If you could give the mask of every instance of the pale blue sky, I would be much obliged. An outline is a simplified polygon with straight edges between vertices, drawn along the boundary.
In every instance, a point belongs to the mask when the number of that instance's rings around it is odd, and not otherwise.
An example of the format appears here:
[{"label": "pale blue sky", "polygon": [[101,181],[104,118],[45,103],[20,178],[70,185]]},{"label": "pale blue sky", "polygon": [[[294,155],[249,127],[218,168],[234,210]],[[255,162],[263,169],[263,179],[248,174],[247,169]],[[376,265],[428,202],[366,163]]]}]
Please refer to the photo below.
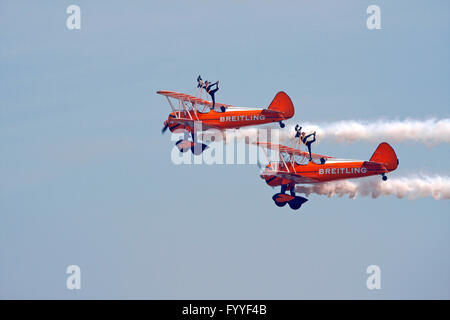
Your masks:
[{"label": "pale blue sky", "polygon": [[[170,160],[171,144],[169,135],[161,136],[160,130],[169,110],[166,101],[154,93],[159,89],[186,91],[194,89],[196,75],[222,83],[216,99],[239,106],[266,106],[279,89],[291,95],[297,111],[292,123],[360,119],[449,118],[449,70],[449,1],[141,1],[0,1],[0,147],[0,298],[205,298],[261,298],[265,299],[342,298],[376,299],[381,298],[450,298],[450,225],[449,202],[429,198],[412,201],[392,197],[347,199],[312,196],[299,212],[274,207],[271,197],[274,192],[259,177],[256,165],[204,166],[174,166]],[[392,176],[421,172],[449,175],[449,145],[430,147],[413,143],[393,144],[400,159],[400,167]],[[369,159],[377,144],[361,143],[336,145],[321,143],[315,151],[340,157]],[[66,266],[77,263],[82,269],[82,290],[76,292],[65,289]],[[370,292],[366,287],[366,266],[377,263],[382,271],[382,290]],[[365,26],[366,9],[371,3],[381,6],[382,30],[370,31]],[[66,7],[78,3],[83,14],[80,31],[66,30]]]}]

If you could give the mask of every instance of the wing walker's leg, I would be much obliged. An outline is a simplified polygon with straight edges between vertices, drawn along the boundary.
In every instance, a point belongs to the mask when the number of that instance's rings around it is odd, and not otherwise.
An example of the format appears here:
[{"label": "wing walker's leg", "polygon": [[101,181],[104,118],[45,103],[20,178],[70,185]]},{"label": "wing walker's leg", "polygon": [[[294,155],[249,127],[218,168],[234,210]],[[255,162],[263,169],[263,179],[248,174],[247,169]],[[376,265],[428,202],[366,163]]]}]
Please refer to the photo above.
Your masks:
[{"label": "wing walker's leg", "polygon": [[309,159],[311,162],[312,160],[311,145],[311,144],[309,141],[307,144],[307,146],[310,158],[309,156]]}]

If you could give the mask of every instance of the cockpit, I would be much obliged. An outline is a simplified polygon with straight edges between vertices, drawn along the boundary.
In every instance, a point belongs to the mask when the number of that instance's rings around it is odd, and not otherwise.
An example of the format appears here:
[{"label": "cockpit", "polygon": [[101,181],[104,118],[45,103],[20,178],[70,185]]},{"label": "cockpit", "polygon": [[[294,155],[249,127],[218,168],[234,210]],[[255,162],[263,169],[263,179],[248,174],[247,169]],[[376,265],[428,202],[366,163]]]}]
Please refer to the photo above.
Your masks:
[{"label": "cockpit", "polygon": [[309,159],[306,159],[308,158],[302,155],[295,155],[294,158],[295,163],[298,165],[305,165],[309,163]]},{"label": "cockpit", "polygon": [[[209,106],[205,106],[202,108],[197,108],[197,112],[203,114],[208,114],[211,110]],[[217,104],[213,110],[218,113],[222,113],[226,111],[226,107],[224,106],[217,106]]]},{"label": "cockpit", "polygon": [[[294,155],[294,162],[298,165],[305,165],[309,163],[310,162],[308,157],[303,155],[296,155],[298,154]],[[312,161],[314,164],[321,165],[326,163],[326,158],[323,157],[319,159],[313,157]],[[285,161],[287,162],[286,159]]]}]

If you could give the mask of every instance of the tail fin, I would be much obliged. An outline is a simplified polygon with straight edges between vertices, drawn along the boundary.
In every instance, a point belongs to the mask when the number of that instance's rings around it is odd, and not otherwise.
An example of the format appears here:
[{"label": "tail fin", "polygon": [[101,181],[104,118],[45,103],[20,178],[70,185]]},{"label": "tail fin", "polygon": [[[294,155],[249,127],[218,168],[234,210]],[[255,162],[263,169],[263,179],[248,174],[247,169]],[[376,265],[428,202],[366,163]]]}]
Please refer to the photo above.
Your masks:
[{"label": "tail fin", "polygon": [[379,145],[370,159],[371,162],[375,162],[380,163],[384,165],[388,171],[392,171],[396,169],[398,165],[399,161],[394,150],[388,143],[384,142],[380,144]]},{"label": "tail fin", "polygon": [[286,117],[286,119],[293,117],[295,111],[294,108],[293,104],[290,98],[285,92],[281,91],[276,94],[276,95],[271,103],[268,108],[269,110],[273,110],[277,111],[282,112],[284,117]]}]

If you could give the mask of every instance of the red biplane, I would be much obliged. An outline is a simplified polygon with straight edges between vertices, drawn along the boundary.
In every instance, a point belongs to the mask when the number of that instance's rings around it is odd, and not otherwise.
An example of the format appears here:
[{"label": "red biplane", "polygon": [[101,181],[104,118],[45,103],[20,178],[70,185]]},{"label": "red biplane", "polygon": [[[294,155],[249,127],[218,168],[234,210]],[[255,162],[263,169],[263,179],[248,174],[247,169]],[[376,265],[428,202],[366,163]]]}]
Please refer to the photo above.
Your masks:
[{"label": "red biplane", "polygon": [[[313,184],[322,183],[335,180],[365,177],[375,175],[381,175],[383,180],[387,180],[386,173],[390,172],[396,169],[399,162],[395,152],[389,144],[384,142],[379,145],[372,156],[369,161],[341,159],[318,154],[312,154],[312,161],[309,161],[309,153],[293,148],[277,144],[273,144],[266,142],[257,142],[256,144],[264,148],[277,151],[279,154],[280,161],[268,163],[260,177],[265,180],[268,185],[273,187],[277,186],[281,186],[281,192],[274,195],[272,198],[277,206],[282,207],[288,204],[291,208],[295,210],[300,208],[302,204],[309,199],[295,195],[295,184]],[[290,190],[290,194],[286,194],[286,190]]]},{"label": "red biplane", "polygon": [[[183,130],[187,133],[184,138],[176,142],[178,149],[184,153],[190,149],[195,154],[200,154],[207,146],[202,143],[197,143],[194,127],[196,127],[196,123],[200,123],[203,131],[210,129],[224,130],[270,123],[278,122],[282,128],[286,125],[281,121],[289,119],[294,116],[294,107],[292,102],[288,95],[284,92],[278,92],[267,109],[261,108],[248,108],[238,107],[216,102],[215,109],[211,110],[212,102],[201,98],[201,92],[199,97],[186,94],[169,91],[157,91],[157,93],[166,97],[172,110],[164,124],[162,131],[163,134],[168,128],[171,132],[178,130]],[[171,98],[177,100],[178,106],[172,103]],[[192,135],[192,141],[188,141],[189,133]]]}]

